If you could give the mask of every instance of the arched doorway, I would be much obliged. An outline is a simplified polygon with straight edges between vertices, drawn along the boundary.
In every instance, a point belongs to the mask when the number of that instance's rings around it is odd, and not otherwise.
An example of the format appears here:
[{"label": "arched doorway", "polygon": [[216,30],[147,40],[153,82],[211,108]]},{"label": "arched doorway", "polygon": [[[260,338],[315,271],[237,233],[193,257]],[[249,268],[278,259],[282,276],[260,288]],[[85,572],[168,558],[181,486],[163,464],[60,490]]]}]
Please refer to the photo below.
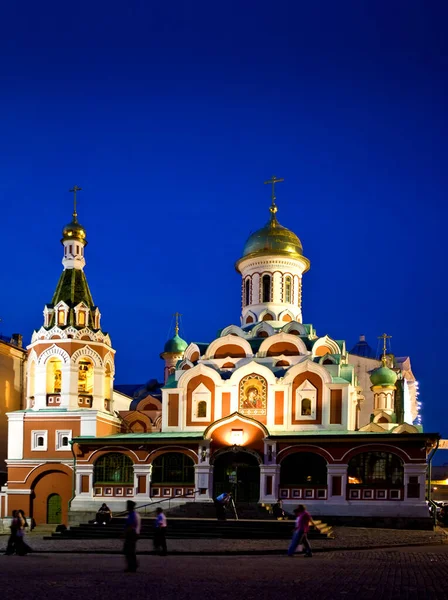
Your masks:
[{"label": "arched doorway", "polygon": [[242,450],[237,452],[231,451],[224,452],[217,456],[214,462],[213,480],[214,482],[214,498],[224,492],[231,492],[236,502],[258,502],[260,494],[260,475],[259,462],[256,456],[246,451]]},{"label": "arched doorway", "polygon": [[47,499],[47,524],[62,524],[62,500],[59,494],[54,493],[49,495]]}]

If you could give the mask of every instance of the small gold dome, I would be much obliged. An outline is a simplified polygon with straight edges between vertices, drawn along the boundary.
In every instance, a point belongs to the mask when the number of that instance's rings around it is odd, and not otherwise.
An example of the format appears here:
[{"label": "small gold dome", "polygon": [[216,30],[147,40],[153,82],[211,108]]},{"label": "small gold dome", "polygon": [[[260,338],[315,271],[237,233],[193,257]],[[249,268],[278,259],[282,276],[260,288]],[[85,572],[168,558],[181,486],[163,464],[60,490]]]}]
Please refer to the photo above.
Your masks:
[{"label": "small gold dome", "polygon": [[84,228],[79,224],[75,215],[74,214],[73,220],[63,228],[63,236],[62,241],[75,239],[76,240],[84,242],[85,244],[87,243],[86,238],[86,232]]},{"label": "small gold dome", "polygon": [[270,208],[271,213],[271,217],[268,223],[262,228],[250,235],[246,242],[244,249],[242,258],[237,263],[237,268],[242,259],[272,254],[273,255],[283,255],[302,259],[307,265],[308,271],[310,263],[303,255],[302,243],[296,234],[281,225],[276,218],[277,207],[274,203]]}]

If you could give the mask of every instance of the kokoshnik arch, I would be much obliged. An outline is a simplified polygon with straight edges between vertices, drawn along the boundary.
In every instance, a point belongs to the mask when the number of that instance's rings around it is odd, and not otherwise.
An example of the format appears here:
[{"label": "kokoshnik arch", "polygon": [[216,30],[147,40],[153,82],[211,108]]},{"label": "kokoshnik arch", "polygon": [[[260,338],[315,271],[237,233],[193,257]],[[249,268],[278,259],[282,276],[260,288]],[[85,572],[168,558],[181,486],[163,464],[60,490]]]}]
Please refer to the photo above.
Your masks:
[{"label": "kokoshnik arch", "polygon": [[414,378],[408,357],[400,358],[387,353],[386,345],[380,361],[373,357],[364,339],[349,353],[344,341],[318,335],[313,325],[302,322],[302,277],[311,266],[297,235],[278,223],[274,184],[281,180],[274,178],[269,222],[249,237],[235,269],[241,274],[241,324],[225,326],[210,343],[188,342],[180,338],[178,322],[161,355],[165,366],[165,384],[143,387],[131,399],[126,386],[113,387],[115,354],[109,335],[102,330],[100,309],[95,305],[84,273],[86,232],[77,219],[76,205],[72,220],[63,230],[63,271],[50,304],[44,306],[44,322],[28,346],[26,407],[9,414],[8,485],[3,504],[4,516],[21,507],[38,523],[76,521],[78,515],[95,512],[105,499],[112,510],[123,510],[127,498],[142,504],[183,495],[177,502],[211,502],[221,491],[233,491],[237,501],[272,503],[280,499],[288,509],[305,500],[315,515],[424,519],[428,516],[425,500],[426,457],[439,435],[425,434],[415,422],[418,413]]}]

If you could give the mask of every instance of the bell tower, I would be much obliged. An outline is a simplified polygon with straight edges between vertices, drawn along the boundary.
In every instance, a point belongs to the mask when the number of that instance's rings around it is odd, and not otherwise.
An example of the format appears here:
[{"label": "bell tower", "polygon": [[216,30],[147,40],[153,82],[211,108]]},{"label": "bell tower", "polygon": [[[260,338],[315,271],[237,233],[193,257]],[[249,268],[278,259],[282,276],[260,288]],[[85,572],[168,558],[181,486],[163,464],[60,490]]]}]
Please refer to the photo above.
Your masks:
[{"label": "bell tower", "polygon": [[75,186],[70,191],[73,195],[74,208],[71,222],[63,228],[61,242],[64,248],[62,262],[64,268],[61,274],[51,301],[44,308],[44,322],[40,329],[33,333],[31,344],[28,348],[29,358],[28,363],[27,408],[38,410],[54,408],[70,410],[93,409],[110,413],[113,412],[114,351],[109,335],[101,329],[101,315],[99,309],[94,303],[84,271],[85,261],[85,249],[87,245],[86,230],[78,221],[77,206],[77,192],[81,191],[81,187]]}]

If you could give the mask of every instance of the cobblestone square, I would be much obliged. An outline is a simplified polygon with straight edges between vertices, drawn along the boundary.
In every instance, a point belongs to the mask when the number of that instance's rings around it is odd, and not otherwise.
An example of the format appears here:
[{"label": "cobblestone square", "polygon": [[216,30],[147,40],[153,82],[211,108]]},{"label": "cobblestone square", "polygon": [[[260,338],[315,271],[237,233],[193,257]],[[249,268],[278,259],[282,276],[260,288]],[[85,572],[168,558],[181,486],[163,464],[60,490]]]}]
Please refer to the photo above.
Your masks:
[{"label": "cobblestone square", "polygon": [[180,600],[198,598],[212,598],[218,600],[231,598],[248,600],[266,598],[296,599],[302,597],[321,599],[341,598],[346,599],[394,598],[407,599],[440,599],[448,597],[448,545],[436,545],[395,549],[354,551],[333,551],[316,553],[311,560],[298,555],[292,558],[281,556],[174,556],[163,557],[143,555],[139,557],[140,567],[136,574],[124,573],[123,557],[116,554],[36,554],[24,557],[0,556],[0,583],[3,598],[39,599],[66,599],[87,597],[91,600],[110,598],[156,599],[173,598]]}]

